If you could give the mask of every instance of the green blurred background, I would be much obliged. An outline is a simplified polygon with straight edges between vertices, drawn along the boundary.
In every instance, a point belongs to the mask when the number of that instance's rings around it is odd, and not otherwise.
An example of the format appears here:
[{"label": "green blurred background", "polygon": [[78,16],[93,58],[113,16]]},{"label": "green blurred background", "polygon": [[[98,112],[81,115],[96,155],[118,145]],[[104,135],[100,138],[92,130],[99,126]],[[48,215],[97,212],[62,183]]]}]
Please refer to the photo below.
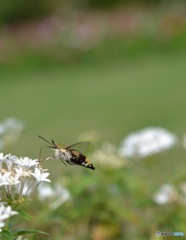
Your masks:
[{"label": "green blurred background", "polygon": [[[122,140],[127,134],[148,126],[160,126],[168,129],[181,139],[186,130],[186,97],[185,93],[186,85],[186,30],[185,1],[127,1],[121,0],[115,1],[77,0],[66,1],[54,0],[25,2],[24,0],[6,1],[0,2],[0,119],[13,117],[23,121],[25,128],[18,142],[4,150],[4,152],[34,158],[38,158],[40,147],[46,144],[37,137],[38,134],[50,140],[70,144],[80,141],[92,140],[91,153],[104,142],[108,141],[119,147]],[[142,178],[148,179],[149,186],[140,186],[136,193],[138,198],[145,202],[147,198],[143,197],[143,190],[148,188],[151,194],[157,185],[166,181],[175,181],[185,176],[185,150],[179,146],[167,153],[153,157],[146,162],[136,163],[127,178],[127,182],[134,181],[134,185]],[[81,225],[80,219],[84,216],[85,220],[90,218],[80,210],[81,214],[71,217],[68,223],[62,223],[63,233],[52,230],[53,237],[47,239],[91,239],[95,240],[110,239],[155,239],[155,232],[158,227],[159,218],[153,226],[155,217],[152,212],[151,225],[146,228],[133,221],[140,227],[128,234],[122,234],[110,237],[92,237],[88,234],[82,235],[77,230],[74,234],[76,238],[68,238],[65,233],[71,226],[69,222],[74,220],[73,225]],[[114,180],[120,184],[123,174],[115,170],[107,172],[100,168],[93,173],[84,169],[65,168],[60,162],[44,162],[44,166],[50,170],[52,179],[57,179],[64,175],[72,177],[75,171],[84,192],[86,187],[82,183],[91,177],[90,185],[101,178],[104,187],[97,194],[97,198],[103,200],[106,196],[101,195],[109,176],[115,176]],[[61,213],[68,211],[68,206],[63,205]],[[122,221],[122,215],[116,221],[117,227]],[[89,204],[87,208],[92,208],[96,200]],[[101,224],[106,221],[100,219],[94,221]],[[168,221],[165,229],[174,231],[179,229],[169,229]],[[122,186],[123,191],[121,196],[125,196],[125,186]],[[137,202],[134,213],[140,209]],[[88,195],[81,195],[84,202]],[[167,215],[166,223],[170,216],[175,210]],[[127,196],[131,197],[132,187]],[[92,137],[92,132],[96,133],[96,138]],[[178,228],[182,225],[182,218]],[[82,229],[86,226],[82,224]],[[172,223],[172,228],[176,226]]]}]

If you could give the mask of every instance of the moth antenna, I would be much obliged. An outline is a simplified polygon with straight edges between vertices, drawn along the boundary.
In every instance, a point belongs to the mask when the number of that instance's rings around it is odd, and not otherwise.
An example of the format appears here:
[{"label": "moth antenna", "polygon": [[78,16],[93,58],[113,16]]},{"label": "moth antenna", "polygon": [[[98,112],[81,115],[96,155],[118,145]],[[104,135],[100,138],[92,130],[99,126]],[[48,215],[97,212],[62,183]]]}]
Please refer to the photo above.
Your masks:
[{"label": "moth antenna", "polygon": [[39,135],[37,136],[46,142],[50,144],[51,144],[55,141],[52,140],[52,143],[47,140],[41,136]]}]

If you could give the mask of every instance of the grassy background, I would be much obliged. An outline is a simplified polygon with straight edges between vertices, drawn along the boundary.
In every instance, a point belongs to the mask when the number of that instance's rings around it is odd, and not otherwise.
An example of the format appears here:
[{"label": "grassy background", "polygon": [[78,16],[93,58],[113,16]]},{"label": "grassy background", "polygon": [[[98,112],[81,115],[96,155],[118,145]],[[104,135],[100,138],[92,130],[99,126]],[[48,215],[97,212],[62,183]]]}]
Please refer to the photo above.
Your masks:
[{"label": "grassy background", "polygon": [[[99,141],[93,144],[93,149],[102,142],[107,141],[114,143],[118,146],[122,139],[131,132],[149,126],[161,126],[182,137],[185,130],[186,115],[185,110],[186,101],[185,92],[186,87],[185,54],[184,47],[174,49],[178,44],[174,42],[168,48],[166,44],[155,45],[151,41],[141,40],[128,45],[121,42],[111,41],[103,42],[94,49],[74,56],[67,62],[54,62],[52,58],[39,59],[37,54],[17,56],[16,62],[2,65],[1,69],[0,88],[0,113],[1,119],[11,116],[22,120],[25,124],[25,129],[18,143],[5,151],[24,156],[27,155],[34,158],[38,157],[39,148],[45,144],[36,136],[40,134],[48,139],[53,139],[59,143],[71,144],[79,141],[79,137],[82,133],[94,130],[98,132],[100,136]],[[168,163],[176,164],[180,176],[183,168],[185,154],[182,149],[183,158],[177,155],[178,150],[174,149],[168,160],[166,154],[156,159],[161,162],[162,168],[166,168]],[[137,168],[137,172],[149,173],[149,167],[156,177],[160,165],[154,162]],[[166,171],[171,178],[175,178],[170,171]],[[54,167],[54,171],[61,172]],[[143,50],[146,44],[146,51]]]},{"label": "grassy background", "polygon": [[[33,67],[26,69],[22,66],[18,66],[16,70],[9,65],[7,72],[2,72],[0,81],[1,83],[0,93],[1,99],[0,105],[1,111],[1,119],[10,116],[16,117],[23,120],[26,124],[25,135],[28,136],[28,143],[33,143],[36,136],[26,132],[34,129],[36,134],[44,134],[44,136],[51,138],[57,138],[57,141],[61,141],[74,142],[79,134],[85,131],[95,129],[101,133],[102,138],[117,143],[125,136],[125,134],[146,126],[163,126],[178,134],[183,134],[185,130],[185,122],[186,118],[184,107],[186,102],[185,91],[185,53],[163,54],[150,54],[150,55],[126,59],[126,57],[113,59],[111,58],[105,62],[99,60],[74,62],[67,64],[50,64]],[[25,142],[25,138],[19,141]]]}]

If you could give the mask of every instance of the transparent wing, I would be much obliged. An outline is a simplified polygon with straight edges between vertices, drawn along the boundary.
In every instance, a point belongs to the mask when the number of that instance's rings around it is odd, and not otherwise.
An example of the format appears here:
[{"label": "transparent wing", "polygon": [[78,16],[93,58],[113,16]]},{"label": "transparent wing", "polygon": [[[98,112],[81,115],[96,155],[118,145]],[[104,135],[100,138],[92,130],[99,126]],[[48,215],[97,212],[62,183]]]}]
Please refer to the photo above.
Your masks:
[{"label": "transparent wing", "polygon": [[84,153],[87,151],[90,145],[90,142],[86,141],[88,142],[81,142],[71,145],[66,148],[67,149],[71,151],[76,151],[83,154]]}]

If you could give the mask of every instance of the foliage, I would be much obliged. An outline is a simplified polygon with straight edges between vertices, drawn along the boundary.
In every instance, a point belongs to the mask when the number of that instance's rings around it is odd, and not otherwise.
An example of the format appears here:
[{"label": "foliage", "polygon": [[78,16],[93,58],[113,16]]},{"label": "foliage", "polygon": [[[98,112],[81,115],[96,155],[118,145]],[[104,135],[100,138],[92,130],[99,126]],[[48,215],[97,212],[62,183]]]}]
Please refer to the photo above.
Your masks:
[{"label": "foliage", "polygon": [[[96,9],[106,9],[109,7],[111,8],[119,5],[119,6],[136,4],[137,5],[146,5],[144,4],[150,5],[155,4],[157,5],[163,1],[161,0],[130,0],[132,1],[126,0],[69,0],[71,1],[65,0],[39,0],[41,1],[34,0],[27,2],[23,0],[13,0],[15,1],[7,0],[1,0],[0,5],[0,23],[10,23],[23,22],[29,20],[33,20],[54,14],[57,12],[64,15],[71,15],[71,10],[85,9],[89,8],[90,9],[98,8]],[[173,0],[169,2],[175,2]]]},{"label": "foliage", "polygon": [[12,23],[19,22],[31,19],[40,18],[43,16],[45,16],[51,12],[53,8],[52,1],[46,0],[39,0],[41,1],[33,0],[28,2],[23,0],[17,0],[13,1],[9,0],[1,0],[0,3],[0,23],[4,22],[7,23]]},{"label": "foliage", "polygon": [[[185,233],[186,229],[183,223],[185,214],[185,203],[171,200],[163,205],[155,203],[154,195],[158,188],[159,184],[154,180],[135,173],[135,167],[139,168],[153,161],[153,158],[146,158],[137,163],[131,160],[131,162],[122,159],[126,164],[122,167],[115,167],[107,166],[106,162],[101,164],[95,161],[96,169],[94,172],[88,169],[81,168],[76,166],[68,168],[56,181],[59,182],[69,190],[71,194],[71,198],[56,209],[51,210],[47,202],[39,202],[34,206],[33,210],[36,214],[34,220],[37,228],[48,229],[53,234],[52,237],[58,240],[63,236],[66,239],[78,240],[83,239],[97,239],[97,235],[101,240],[112,239],[122,240],[137,239],[147,240],[156,238],[156,231],[168,232],[179,231]],[[178,189],[180,182],[175,182],[175,187]],[[161,158],[160,154],[155,156],[155,158]],[[66,167],[61,165],[62,171]],[[44,239],[51,239],[51,235],[50,237]]]},{"label": "foliage", "polygon": [[131,0],[133,1],[125,0],[81,0],[79,1],[85,3],[83,4],[90,6],[88,7],[99,8],[103,8],[112,7],[118,5],[122,6],[120,5],[133,4],[143,4],[145,3],[149,5],[152,4],[156,4],[161,2],[161,0],[149,0],[151,1],[145,0]]}]

